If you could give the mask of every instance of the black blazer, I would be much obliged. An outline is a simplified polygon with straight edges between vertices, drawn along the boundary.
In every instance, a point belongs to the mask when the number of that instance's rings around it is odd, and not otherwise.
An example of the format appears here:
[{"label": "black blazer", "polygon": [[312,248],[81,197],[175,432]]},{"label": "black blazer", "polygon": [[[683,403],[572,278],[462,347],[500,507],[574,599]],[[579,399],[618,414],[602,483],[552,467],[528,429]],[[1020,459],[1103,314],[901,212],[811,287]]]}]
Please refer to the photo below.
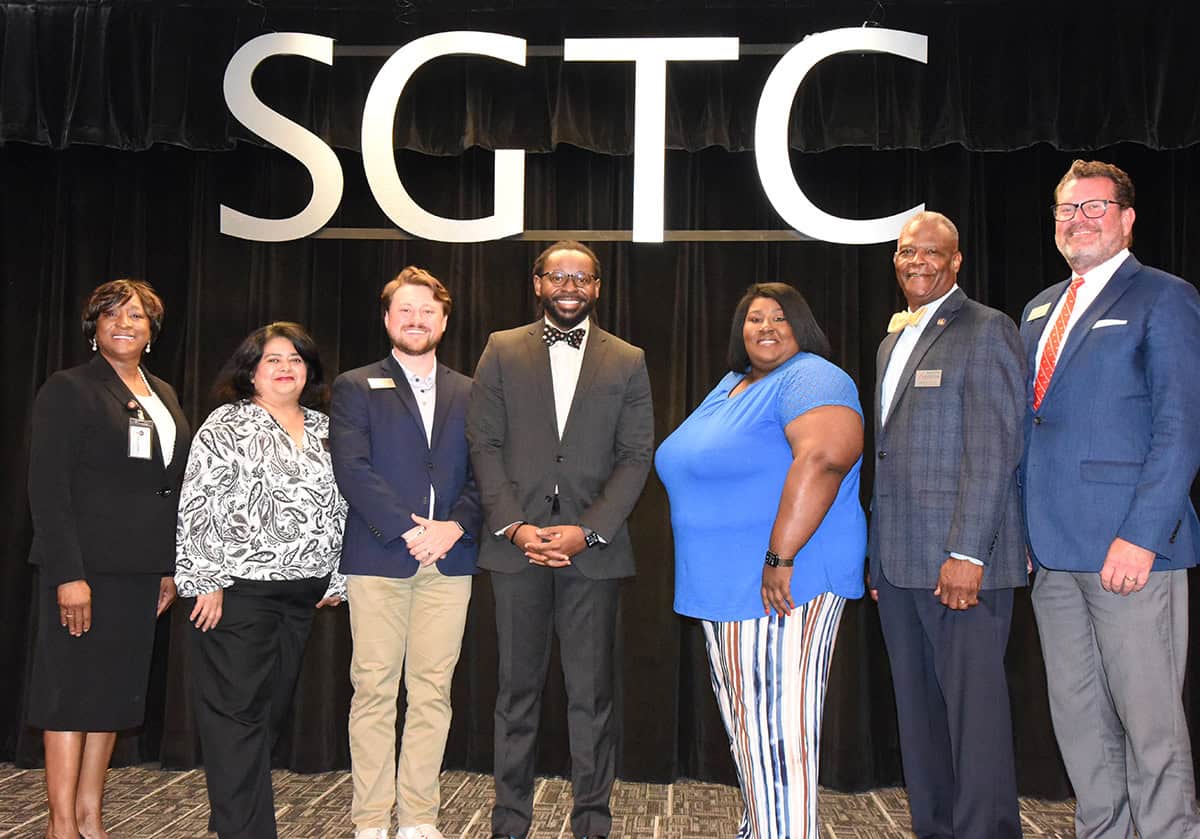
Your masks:
[{"label": "black blazer", "polygon": [[105,358],[97,354],[89,363],[54,373],[38,392],[33,411],[28,489],[35,536],[28,561],[40,567],[43,585],[54,585],[85,578],[91,573],[173,573],[178,494],[190,444],[190,430],[172,387],[147,372],[149,384],[171,413],[177,428],[171,466],[164,469],[158,433],[152,434],[153,456],[148,460],[128,457],[129,421],[137,412],[128,406],[134,397]]},{"label": "black blazer", "polygon": [[[481,537],[479,568],[513,574],[529,566],[522,550],[495,532],[519,519],[541,526],[562,522],[590,527],[608,543],[579,553],[571,562],[584,575],[594,580],[632,576],[636,570],[627,520],[643,490],[652,463],[654,428],[651,392],[643,351],[591,324],[578,381],[561,441],[558,436],[549,352],[542,338],[543,319],[533,324],[492,334],[478,363],[468,412],[467,431],[475,477],[479,487],[488,535]],[[556,486],[560,513],[552,513]]]}]

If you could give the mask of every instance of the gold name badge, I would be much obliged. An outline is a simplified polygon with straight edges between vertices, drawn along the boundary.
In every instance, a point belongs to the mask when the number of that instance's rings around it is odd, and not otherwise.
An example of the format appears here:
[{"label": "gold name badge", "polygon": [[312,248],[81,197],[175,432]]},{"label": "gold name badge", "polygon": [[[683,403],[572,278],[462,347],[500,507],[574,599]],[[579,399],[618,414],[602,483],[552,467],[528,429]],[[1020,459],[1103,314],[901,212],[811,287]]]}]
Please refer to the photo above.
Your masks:
[{"label": "gold name badge", "polygon": [[1027,318],[1027,321],[1032,321],[1047,315],[1051,308],[1052,303],[1046,303],[1033,308],[1030,312]]}]

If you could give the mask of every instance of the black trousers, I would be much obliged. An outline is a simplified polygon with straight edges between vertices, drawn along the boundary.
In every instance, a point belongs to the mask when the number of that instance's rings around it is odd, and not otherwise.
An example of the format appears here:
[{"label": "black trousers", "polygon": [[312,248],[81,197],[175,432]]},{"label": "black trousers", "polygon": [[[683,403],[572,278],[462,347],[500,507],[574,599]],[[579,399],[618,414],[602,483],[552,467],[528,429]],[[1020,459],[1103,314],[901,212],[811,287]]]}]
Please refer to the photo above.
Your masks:
[{"label": "black trousers", "polygon": [[496,801],[492,819],[494,832],[523,837],[531,826],[535,752],[542,697],[551,653],[552,633],[558,633],[568,704],[567,713],[574,803],[570,822],[575,836],[608,835],[611,826],[610,795],[615,773],[616,737],[614,727],[614,648],[618,607],[619,580],[590,580],[573,566],[555,569],[532,565],[516,574],[491,573],[496,604],[499,688],[495,712],[495,777]]},{"label": "black trousers", "polygon": [[271,753],[290,706],[306,642],[310,633],[315,605],[326,592],[327,578],[286,581],[238,580],[225,591],[221,621],[206,633],[192,630],[193,656],[192,686],[211,811],[209,826],[222,839],[272,839],[277,836],[271,782]]},{"label": "black trousers", "polygon": [[979,591],[979,604],[966,611],[949,610],[927,589],[905,589],[892,586],[886,579],[872,580],[879,590],[878,606],[895,688],[903,770],[910,803],[913,833],[920,839],[1016,839],[1022,835],[1019,817],[1009,693],[1004,666],[1014,596],[1012,588]]}]

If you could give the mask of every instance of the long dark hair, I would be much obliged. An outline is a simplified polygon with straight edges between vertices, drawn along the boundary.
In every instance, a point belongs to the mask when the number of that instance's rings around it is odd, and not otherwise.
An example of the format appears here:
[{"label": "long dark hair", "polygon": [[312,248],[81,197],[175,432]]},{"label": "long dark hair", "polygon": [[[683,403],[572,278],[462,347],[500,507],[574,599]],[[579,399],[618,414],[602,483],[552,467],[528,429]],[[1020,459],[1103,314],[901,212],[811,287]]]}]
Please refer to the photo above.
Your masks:
[{"label": "long dark hair", "polygon": [[743,373],[749,368],[750,362],[743,336],[744,323],[751,304],[756,298],[768,298],[779,304],[798,344],[800,352],[808,352],[827,359],[831,356],[831,348],[827,337],[816,321],[807,302],[801,293],[793,287],[785,283],[772,282],[751,284],[736,307],[732,321],[727,356],[727,365],[732,372]]},{"label": "long dark hair", "polygon": [[213,397],[220,405],[254,397],[255,393],[252,377],[262,357],[265,344],[278,337],[288,340],[306,365],[306,385],[300,396],[300,405],[311,408],[324,409],[328,402],[328,391],[324,379],[323,367],[315,341],[300,324],[292,322],[273,322],[257,329],[244,339],[223,367],[213,388]]}]

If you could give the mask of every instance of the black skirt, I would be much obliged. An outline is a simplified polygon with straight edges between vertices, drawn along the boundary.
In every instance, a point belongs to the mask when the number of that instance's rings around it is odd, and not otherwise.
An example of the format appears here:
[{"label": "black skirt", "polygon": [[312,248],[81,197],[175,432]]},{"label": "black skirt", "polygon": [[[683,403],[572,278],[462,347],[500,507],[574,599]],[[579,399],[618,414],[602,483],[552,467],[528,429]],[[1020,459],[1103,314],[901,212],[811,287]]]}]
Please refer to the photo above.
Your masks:
[{"label": "black skirt", "polygon": [[116,731],[140,726],[143,722],[154,637],[161,574],[103,575],[93,574],[88,577],[92,599],[92,628],[80,637],[72,637],[60,623],[56,587],[38,585],[38,627],[27,707],[26,722],[33,727],[56,731]]}]

